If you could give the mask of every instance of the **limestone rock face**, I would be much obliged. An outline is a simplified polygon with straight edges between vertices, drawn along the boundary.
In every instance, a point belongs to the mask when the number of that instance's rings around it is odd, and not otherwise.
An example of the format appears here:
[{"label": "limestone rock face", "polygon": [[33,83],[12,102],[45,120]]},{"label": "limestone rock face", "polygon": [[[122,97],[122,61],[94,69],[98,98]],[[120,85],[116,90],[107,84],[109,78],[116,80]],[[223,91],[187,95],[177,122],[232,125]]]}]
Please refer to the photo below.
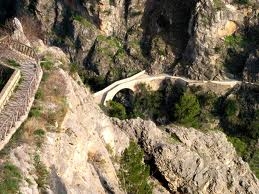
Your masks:
[{"label": "limestone rock face", "polygon": [[[56,3],[53,1],[37,1],[37,2],[32,9],[35,9],[35,13],[38,19],[41,21],[43,28],[46,32],[50,32],[58,21],[61,22],[63,18],[62,15],[62,13],[63,7],[61,3],[57,1]],[[31,5],[28,2],[27,6]]]},{"label": "limestone rock face", "polygon": [[83,64],[84,65],[88,56],[92,52],[91,48],[92,50],[95,46],[95,42],[97,37],[99,33],[99,29],[94,25],[89,22],[85,23],[80,22],[76,20],[74,20],[73,23],[74,31],[73,36],[73,40],[75,40],[77,46],[75,50],[70,48],[70,50],[72,50],[75,59],[79,64]]},{"label": "limestone rock face", "polygon": [[109,1],[109,0],[94,1],[90,1],[84,0],[83,5],[88,11],[89,15],[91,16],[95,16],[95,20],[98,21],[98,25],[101,31],[104,35],[109,36],[115,34],[120,34],[121,31],[123,31],[124,25],[124,5],[125,1],[123,0],[113,0]]},{"label": "limestone rock face", "polygon": [[23,29],[23,27],[21,23],[18,18],[15,17],[13,20],[13,23],[14,31],[12,35],[12,38],[17,41],[22,42],[22,43],[27,45],[30,46],[30,42],[25,35]]},{"label": "limestone rock face", "polygon": [[[124,134],[119,131],[115,131],[112,124],[106,116],[101,112],[99,108],[92,105],[92,100],[88,93],[75,82],[65,73],[63,73],[65,80],[71,80],[67,82],[69,109],[70,109],[65,118],[62,127],[65,131],[59,135],[54,133],[47,134],[47,140],[44,146],[42,156],[43,154],[44,161],[49,167],[54,168],[68,189],[67,190],[71,193],[78,193],[82,192],[89,193],[104,193],[108,191],[116,193],[124,193],[119,189],[118,179],[113,165],[106,147],[109,146],[118,154],[127,146],[128,138]],[[97,120],[95,117],[99,115]],[[100,118],[102,122],[98,122]]]},{"label": "limestone rock face", "polygon": [[37,175],[29,173],[35,171],[33,160],[34,155],[38,154],[50,173],[48,189],[50,193],[69,193],[73,194],[80,193],[124,193],[120,188],[114,165],[110,157],[113,155],[120,155],[123,150],[128,146],[129,138],[120,130],[115,129],[108,117],[103,114],[98,105],[94,104],[90,92],[83,87],[79,86],[77,82],[72,79],[69,75],[60,69],[60,74],[66,81],[63,86],[67,88],[67,100],[69,108],[62,125],[60,132],[47,132],[41,149],[37,151],[25,143],[11,151],[11,158],[12,162],[21,169],[22,173],[30,183],[23,181],[21,188],[22,193],[30,193],[34,194],[38,193],[37,185],[36,181]]},{"label": "limestone rock face", "polygon": [[223,46],[225,36],[231,35],[238,29],[238,25],[242,25],[244,18],[243,13],[234,6],[230,4],[224,3],[221,5],[217,5],[215,2],[217,1],[208,0],[210,1],[201,1],[197,3],[195,10],[195,14],[196,21],[192,23],[192,27],[190,31],[190,38],[184,54],[184,60],[191,64],[187,70],[186,74],[190,77],[194,79],[220,79],[224,78],[224,74],[222,74],[222,71],[218,65],[221,63],[220,58],[217,53],[217,48]]},{"label": "limestone rock face", "polygon": [[225,63],[223,59],[224,57],[219,54],[220,47],[224,47],[224,37],[232,35],[240,28],[248,28],[256,24],[254,18],[257,14],[257,10],[250,8],[241,8],[236,4],[231,1],[226,2],[219,4],[220,1],[214,1],[211,0],[207,1],[201,1],[196,5],[194,17],[196,18],[192,22],[192,27],[190,31],[190,38],[184,54],[184,59],[189,66],[185,72],[188,76],[194,79],[224,79],[229,76],[225,75],[226,70],[219,65]]},{"label": "limestone rock face", "polygon": [[[157,74],[166,72],[178,75],[183,75],[193,79],[214,80],[218,80],[234,78],[236,74],[228,71],[226,58],[232,55],[228,53],[223,41],[226,37],[240,33],[247,34],[252,26],[256,31],[258,24],[258,8],[254,5],[258,4],[258,0],[250,0],[248,4],[244,5],[232,0],[199,0],[166,0],[162,1],[146,0],[141,1],[137,0],[87,0],[77,1],[73,0],[55,1],[40,0],[33,2],[28,0],[23,2],[25,7],[33,12],[41,23],[49,42],[62,47],[77,63],[87,67],[91,75],[103,77],[109,77],[110,81],[115,81],[116,77],[111,72],[123,70],[126,75],[130,74],[130,68],[139,69],[144,69],[153,74]],[[118,38],[122,45],[121,51],[118,56],[109,56],[109,52],[98,52],[96,45],[98,35],[99,36]],[[248,53],[241,51],[241,55],[242,61],[237,66],[238,71],[242,71],[251,51],[248,47]],[[96,65],[100,74],[96,73]],[[238,72],[239,79],[242,73]],[[124,76],[119,76],[120,80]],[[106,63],[107,57],[110,58]],[[95,56],[92,57],[93,51]]]},{"label": "limestone rock face", "polygon": [[255,176],[252,173],[247,163],[243,162],[241,158],[237,156],[234,147],[227,140],[226,136],[221,132],[212,132],[204,133],[191,128],[186,128],[174,126],[170,126],[166,127],[162,130],[156,127],[155,124],[149,121],[144,121],[140,119],[124,121],[114,121],[119,127],[124,129],[128,134],[136,139],[140,143],[150,159],[153,163],[153,171],[158,171],[167,182],[168,188],[171,192],[190,193],[211,193],[215,194],[250,193],[257,194],[259,190],[259,183]]}]

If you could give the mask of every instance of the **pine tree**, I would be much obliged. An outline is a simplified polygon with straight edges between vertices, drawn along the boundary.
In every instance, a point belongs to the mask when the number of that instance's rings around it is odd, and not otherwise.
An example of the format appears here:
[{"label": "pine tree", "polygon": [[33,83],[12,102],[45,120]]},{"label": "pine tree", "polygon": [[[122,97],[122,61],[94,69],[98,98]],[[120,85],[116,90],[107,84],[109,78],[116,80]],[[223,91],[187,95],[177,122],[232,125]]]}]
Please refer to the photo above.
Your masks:
[{"label": "pine tree", "polygon": [[175,105],[174,115],[176,119],[177,122],[186,126],[190,127],[198,127],[198,117],[200,113],[200,106],[198,100],[196,96],[188,92],[185,92],[181,97],[179,102]]},{"label": "pine tree", "polygon": [[119,176],[122,187],[126,190],[128,194],[151,194],[152,192],[152,186],[148,183],[149,171],[149,167],[144,164],[143,159],[144,154],[140,147],[135,143],[136,142],[131,141],[129,146],[124,152],[120,161],[120,168],[118,176]]}]

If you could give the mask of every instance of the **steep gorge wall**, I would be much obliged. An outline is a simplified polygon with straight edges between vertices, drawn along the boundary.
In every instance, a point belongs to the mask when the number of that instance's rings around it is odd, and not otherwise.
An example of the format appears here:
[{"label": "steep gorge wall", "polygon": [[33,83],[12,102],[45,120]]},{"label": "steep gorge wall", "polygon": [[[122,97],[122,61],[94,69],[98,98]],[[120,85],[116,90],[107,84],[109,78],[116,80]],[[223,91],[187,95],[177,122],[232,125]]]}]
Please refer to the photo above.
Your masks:
[{"label": "steep gorge wall", "polygon": [[[115,81],[129,76],[136,72],[144,69],[153,74],[164,72],[187,76],[192,79],[217,80],[232,78],[242,78],[243,69],[250,71],[249,60],[247,69],[246,61],[250,54],[255,52],[256,44],[245,48],[241,48],[240,52],[233,54],[233,48],[228,48],[224,39],[229,36],[241,33],[244,40],[252,36],[256,37],[258,33],[249,33],[255,30],[258,24],[256,2],[251,0],[249,4],[239,4],[235,1],[211,0],[194,0],[190,1],[170,0],[157,1],[151,0],[140,1],[134,0],[104,0],[98,1],[94,0],[88,1],[65,0],[49,1],[44,0],[32,1],[24,1],[24,7],[32,12],[41,23],[47,39],[50,43],[63,48],[75,62],[85,67],[88,77],[97,78],[103,80],[108,84]],[[244,79],[248,75],[245,70]]]}]

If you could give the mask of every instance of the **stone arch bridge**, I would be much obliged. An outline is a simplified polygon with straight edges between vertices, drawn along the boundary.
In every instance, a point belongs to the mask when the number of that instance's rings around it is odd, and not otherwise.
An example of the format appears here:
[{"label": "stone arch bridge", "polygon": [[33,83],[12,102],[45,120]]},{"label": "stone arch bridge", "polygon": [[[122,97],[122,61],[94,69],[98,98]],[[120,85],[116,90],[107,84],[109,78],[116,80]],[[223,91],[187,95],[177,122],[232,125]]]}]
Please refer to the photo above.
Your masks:
[{"label": "stone arch bridge", "polygon": [[98,92],[94,93],[94,98],[96,103],[106,105],[108,101],[113,99],[116,94],[120,91],[126,89],[128,89],[134,92],[135,92],[137,88],[136,86],[139,84],[145,84],[150,86],[151,90],[155,91],[159,89],[161,85],[162,82],[167,79],[171,80],[171,81],[184,86],[186,85],[193,86],[200,86],[208,84],[213,84],[219,86],[221,86],[227,88],[232,88],[236,85],[242,83],[239,81],[234,80],[220,81],[208,81],[190,80],[186,78],[182,77],[172,76],[167,74],[155,75],[149,75],[144,71],[141,72],[131,77],[115,82],[109,86]]}]

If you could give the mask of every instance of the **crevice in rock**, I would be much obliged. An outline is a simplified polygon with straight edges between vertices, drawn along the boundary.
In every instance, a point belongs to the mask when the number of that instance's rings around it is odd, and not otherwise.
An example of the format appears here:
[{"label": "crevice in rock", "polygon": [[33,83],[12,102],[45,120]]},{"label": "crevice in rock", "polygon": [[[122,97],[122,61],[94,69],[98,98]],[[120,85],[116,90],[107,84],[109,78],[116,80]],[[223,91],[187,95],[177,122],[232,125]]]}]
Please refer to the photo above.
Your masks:
[{"label": "crevice in rock", "polygon": [[83,61],[83,65],[87,70],[91,70],[92,71],[98,75],[99,75],[99,73],[98,69],[95,64],[92,63],[92,58],[95,51],[97,40],[97,38],[94,42],[87,55],[84,59]]},{"label": "crevice in rock", "polygon": [[124,3],[124,16],[126,27],[127,25],[128,15],[129,11],[129,7],[131,3],[131,0],[125,0]]},{"label": "crevice in rock", "polygon": [[58,9],[57,0],[55,0],[55,9],[54,7],[55,16],[53,25],[53,29],[55,29],[57,24],[58,13]]},{"label": "crevice in rock", "polygon": [[114,189],[106,179],[107,178],[103,177],[102,173],[100,171],[100,166],[94,162],[92,162],[92,166],[93,166],[97,174],[101,184],[105,191],[109,194],[115,194]]},{"label": "crevice in rock", "polygon": [[30,0],[28,7],[28,10],[34,15],[36,15],[37,9],[36,9],[38,2],[38,0]]},{"label": "crevice in rock", "polygon": [[58,175],[57,170],[53,164],[50,168],[51,169],[50,176],[50,187],[53,192],[54,190],[54,193],[58,193],[67,194],[67,190],[66,186],[62,180],[62,178]]},{"label": "crevice in rock", "polygon": [[155,160],[153,156],[150,159],[146,160],[145,161],[146,164],[149,165],[150,169],[150,175],[158,181],[164,188],[170,192],[171,192],[168,181],[165,178],[159,170],[156,164],[155,165]]}]

